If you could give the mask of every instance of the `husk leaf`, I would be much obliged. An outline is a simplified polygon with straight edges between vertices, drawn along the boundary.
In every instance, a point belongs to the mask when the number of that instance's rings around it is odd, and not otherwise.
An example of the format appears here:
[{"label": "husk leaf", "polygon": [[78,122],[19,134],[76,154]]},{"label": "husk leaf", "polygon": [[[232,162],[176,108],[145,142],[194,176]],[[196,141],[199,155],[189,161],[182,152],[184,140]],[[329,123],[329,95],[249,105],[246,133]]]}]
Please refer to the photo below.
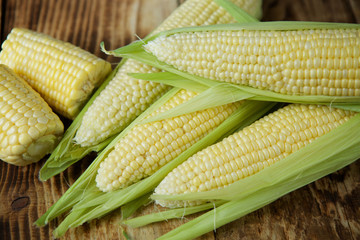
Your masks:
[{"label": "husk leaf", "polygon": [[122,221],[122,223],[134,228],[144,226],[151,223],[163,221],[166,221],[170,219],[179,218],[184,218],[185,216],[200,212],[221,206],[223,204],[227,202],[225,201],[216,201],[214,202],[208,203],[196,206],[187,207],[167,210],[165,211],[160,211],[152,214],[148,214],[143,216],[138,217]]},{"label": "husk leaf", "polygon": [[150,198],[151,192],[150,192],[134,200],[133,200],[126,204],[121,207],[122,219],[126,219],[128,218],[140,208],[143,206],[150,204],[152,201]]}]

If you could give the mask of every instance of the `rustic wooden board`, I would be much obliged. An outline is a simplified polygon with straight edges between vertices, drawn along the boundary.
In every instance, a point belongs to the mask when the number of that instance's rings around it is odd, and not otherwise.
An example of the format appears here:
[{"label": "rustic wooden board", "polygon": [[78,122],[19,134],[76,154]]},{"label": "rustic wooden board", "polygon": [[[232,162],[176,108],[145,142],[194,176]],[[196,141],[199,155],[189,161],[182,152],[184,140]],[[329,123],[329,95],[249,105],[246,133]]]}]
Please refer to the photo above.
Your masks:
[{"label": "rustic wooden board", "polygon": [[[26,1],[0,0],[0,22],[1,42],[13,27],[24,27],[46,33],[62,40],[68,41],[112,62],[115,66],[120,59],[107,56],[100,51],[99,44],[102,40],[110,50],[129,43],[138,37],[144,37],[180,4],[183,0],[79,0],[75,1],[69,0],[32,0]],[[360,239],[360,161],[283,197],[271,204],[259,210],[203,236],[199,239]],[[52,231],[58,223],[57,219],[44,228],[36,228],[32,223],[45,212],[68,188],[88,165],[94,156],[90,156],[61,174],[46,182],[38,181],[38,173],[44,161],[25,167],[15,167],[0,161],[0,239],[52,239]],[[264,20],[297,20],[347,22],[360,22],[360,2],[356,0],[264,0]],[[119,211],[98,220],[96,220],[68,232],[63,239],[123,239],[122,230],[118,227]],[[192,217],[152,225],[137,229],[126,228],[127,233],[134,239],[153,239],[167,232]],[[139,215],[155,211],[154,206],[150,205],[135,213]]]}]

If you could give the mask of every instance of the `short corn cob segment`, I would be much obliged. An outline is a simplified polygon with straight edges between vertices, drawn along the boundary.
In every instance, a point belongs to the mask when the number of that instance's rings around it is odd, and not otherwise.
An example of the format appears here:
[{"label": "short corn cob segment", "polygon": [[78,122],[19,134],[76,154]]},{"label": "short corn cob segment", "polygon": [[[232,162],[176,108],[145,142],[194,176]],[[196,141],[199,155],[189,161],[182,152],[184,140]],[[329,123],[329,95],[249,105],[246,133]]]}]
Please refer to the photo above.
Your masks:
[{"label": "short corn cob segment", "polygon": [[173,66],[178,69],[201,77],[254,87],[284,94],[297,95],[356,96],[360,96],[360,29],[326,29],[281,31],[273,30],[256,30],[242,29],[244,30],[184,32],[157,38],[145,45],[145,49],[156,56],[160,60]]},{"label": "short corn cob segment", "polygon": [[[133,60],[127,60],[114,78],[95,100],[84,116],[81,124],[75,137],[75,141],[82,146],[89,146],[94,145],[119,132],[123,129],[134,119],[159,97],[169,89],[167,86],[160,84],[143,81],[135,79],[127,75],[129,73],[145,73],[158,72],[159,70]],[[236,22],[226,10],[219,6],[212,0],[187,0],[168,17],[154,32],[155,33],[181,27],[207,25]],[[232,0],[233,3],[247,11],[251,14],[255,14],[261,5],[261,1],[237,0]]]},{"label": "short corn cob segment", "polygon": [[9,163],[20,166],[27,165],[37,161],[53,150],[63,133],[64,127],[57,115],[53,113],[51,109],[47,104],[25,81],[14,73],[11,69],[4,65],[0,64],[0,158]]},{"label": "short corn cob segment", "polygon": [[[291,104],[259,120],[243,130],[228,137],[222,141],[207,148],[195,154],[168,174],[155,190],[155,194],[177,194],[204,191],[208,191],[214,189],[222,188],[236,181],[254,174],[284,158],[308,144],[317,138],[327,133],[338,126],[342,124],[356,114],[353,112],[331,108],[324,106]],[[194,205],[202,203],[204,201],[175,201],[157,200],[158,204],[168,207],[180,207],[186,205]]]},{"label": "short corn cob segment", "polygon": [[100,84],[111,70],[111,64],[84,50],[71,44],[60,41],[44,34],[34,32],[26,29],[14,28],[8,36],[6,41],[2,45],[2,50],[0,54],[0,62],[7,65],[28,82],[45,100],[55,111],[69,118],[73,119],[78,113],[85,102],[90,96],[94,88]]},{"label": "short corn cob segment", "polygon": [[[138,125],[115,145],[114,149],[100,165],[96,178],[96,182],[99,189],[103,191],[111,191],[116,189],[125,187],[141,179],[150,175],[167,163],[179,155],[219,125],[239,107],[240,102],[230,104],[183,115],[169,119]],[[150,116],[153,116],[157,114],[179,105],[195,96],[197,94],[190,91],[182,90],[173,97]]]}]

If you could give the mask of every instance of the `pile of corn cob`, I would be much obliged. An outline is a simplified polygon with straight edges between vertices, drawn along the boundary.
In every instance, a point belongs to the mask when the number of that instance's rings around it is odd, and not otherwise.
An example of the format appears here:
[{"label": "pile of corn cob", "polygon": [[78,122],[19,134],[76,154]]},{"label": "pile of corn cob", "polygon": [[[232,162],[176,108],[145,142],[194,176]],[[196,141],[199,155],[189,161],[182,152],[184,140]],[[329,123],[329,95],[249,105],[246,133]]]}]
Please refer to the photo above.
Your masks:
[{"label": "pile of corn cob", "polygon": [[52,152],[63,135],[64,127],[58,116],[52,110],[67,118],[74,119],[90,96],[94,88],[100,85],[111,69],[111,64],[71,44],[60,41],[44,34],[34,32],[26,29],[14,28],[2,45],[2,50],[0,54],[1,92],[1,112],[0,117],[2,125],[0,156],[2,160],[17,165],[26,165],[40,160],[47,154]]},{"label": "pile of corn cob", "polygon": [[[21,29],[14,29],[3,44],[0,61],[14,70],[1,66],[4,88],[0,104],[5,106],[0,119],[6,128],[0,137],[0,158],[12,163],[22,165],[39,160],[54,149],[63,132],[63,124],[41,98],[20,76],[34,88],[57,113],[74,120],[41,171],[41,179],[45,180],[60,172],[93,150],[99,152],[98,157],[69,189],[36,223],[41,226],[70,209],[69,214],[53,233],[60,237],[71,227],[76,227],[89,220],[100,217],[121,206],[126,210],[130,203],[139,206],[149,201],[149,192],[156,203],[189,214],[217,207],[218,217],[214,220],[211,211],[195,220],[204,223],[189,231],[192,221],[162,237],[178,239],[194,238],[244,215],[300,187],[356,161],[360,155],[358,130],[360,118],[360,50],[359,25],[297,22],[262,23],[238,7],[260,18],[261,1],[237,0],[187,0],[148,38],[108,53],[124,58],[89,100],[90,92],[103,81],[110,71],[110,64],[70,45],[44,35]],[[139,226],[171,217],[165,212],[124,221],[131,226]],[[27,92],[40,103],[22,110],[24,104],[10,99]],[[311,153],[319,146],[327,146],[322,154]],[[199,27],[197,26],[236,22],[236,24]],[[291,103],[285,106],[276,102]],[[9,85],[17,80],[19,84]]]}]

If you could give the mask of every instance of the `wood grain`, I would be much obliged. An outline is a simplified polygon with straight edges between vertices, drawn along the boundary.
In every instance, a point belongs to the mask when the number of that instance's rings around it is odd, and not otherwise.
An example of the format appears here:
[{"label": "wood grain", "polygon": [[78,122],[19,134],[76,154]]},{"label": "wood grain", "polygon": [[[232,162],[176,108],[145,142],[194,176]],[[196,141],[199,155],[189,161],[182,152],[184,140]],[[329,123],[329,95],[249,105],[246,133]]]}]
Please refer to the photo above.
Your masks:
[{"label": "wood grain", "polygon": [[[0,23],[1,42],[13,27],[23,27],[46,33],[62,40],[68,41],[112,62],[115,66],[119,59],[107,56],[100,51],[99,45],[102,40],[108,49],[120,47],[148,34],[184,0],[61,0],[32,0],[26,1],[0,0]],[[333,239],[360,239],[360,161],[287,195],[265,207],[203,236],[198,239]],[[71,167],[63,173],[45,182],[38,181],[38,173],[44,161],[25,167],[15,167],[0,161],[0,239],[51,239],[53,230],[61,219],[55,220],[45,227],[37,228],[33,224],[68,188],[86,168],[94,156],[89,157]],[[360,22],[360,2],[356,0],[264,0],[264,9],[263,20],[294,20],[348,22]],[[118,224],[120,213],[116,210],[114,213],[67,232],[63,239],[125,239]],[[154,224],[138,229],[124,228],[133,239],[154,239],[193,217],[177,219],[167,222]],[[150,205],[135,214],[140,215],[158,210]]]}]

